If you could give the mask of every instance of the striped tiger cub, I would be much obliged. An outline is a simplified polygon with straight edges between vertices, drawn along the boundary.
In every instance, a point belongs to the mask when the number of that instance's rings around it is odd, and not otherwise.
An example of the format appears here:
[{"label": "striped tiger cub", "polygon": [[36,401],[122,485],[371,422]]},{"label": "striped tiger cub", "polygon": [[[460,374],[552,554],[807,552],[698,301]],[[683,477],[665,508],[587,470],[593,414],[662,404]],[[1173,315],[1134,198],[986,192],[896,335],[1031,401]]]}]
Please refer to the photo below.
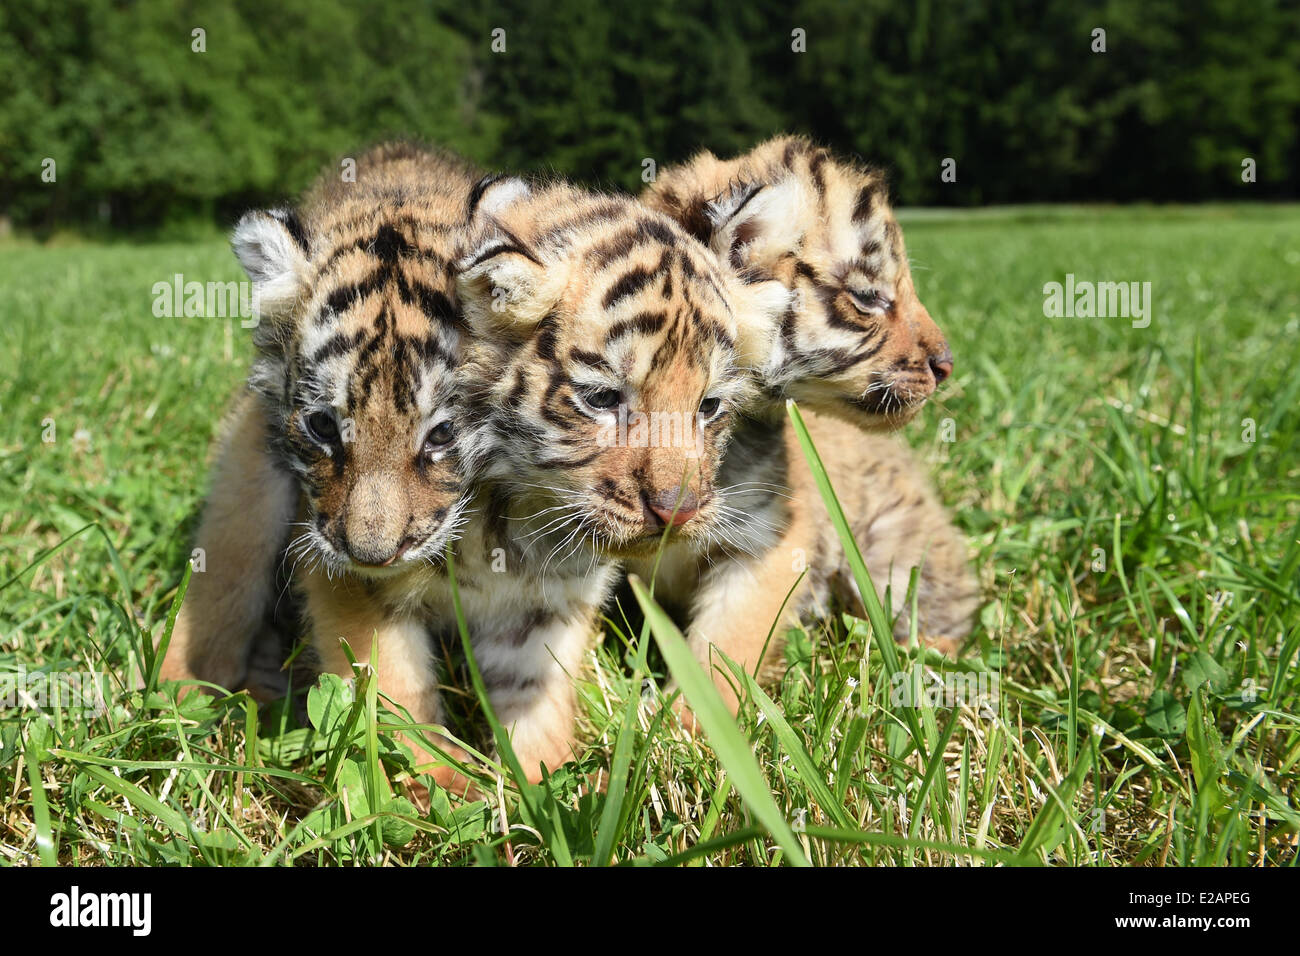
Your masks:
[{"label": "striped tiger cub", "polygon": [[196,544],[201,557],[176,623],[162,674],[168,679],[200,678],[229,688],[279,672],[249,675],[252,644],[286,596],[275,592],[276,570],[293,527],[300,557],[342,573],[351,554],[367,564],[382,564],[412,535],[395,528],[387,493],[410,498],[411,531],[423,532],[421,549],[403,548],[402,562],[436,555],[463,517],[467,471],[460,450],[443,442],[459,393],[453,379],[464,341],[453,304],[456,230],[465,226],[466,200],[483,175],[455,157],[405,144],[387,144],[359,157],[355,184],[343,184],[336,174],[324,173],[296,208],[248,212],[231,238],[234,251],[255,286],[259,309],[252,374],[221,427]]},{"label": "striped tiger cub", "polygon": [[[573,756],[576,708],[573,681],[622,557],[648,553],[668,525],[682,540],[707,542],[736,517],[716,474],[736,416],[750,397],[758,344],[786,306],[789,293],[778,281],[742,283],[675,223],[627,198],[593,195],[562,184],[530,186],[517,179],[480,177],[459,161],[405,147],[385,147],[359,159],[354,185],[321,180],[299,210],[249,214],[235,231],[234,247],[262,299],[263,319],[251,384],[219,449],[214,481],[198,536],[208,570],[195,575],[164,666],[164,677],[245,683],[266,616],[275,604],[274,565],[292,524],[291,573],[323,669],[351,674],[342,639],[360,661],[374,656],[380,689],[419,722],[441,724],[436,648],[453,642],[455,623],[444,547],[454,542],[460,597],[493,708],[511,730],[513,747],[533,780]],[[467,782],[445,763],[433,772],[438,783],[463,790]]]},{"label": "striped tiger cub", "polygon": [[[231,245],[254,285],[261,317],[254,334],[256,354],[246,391],[237,400],[218,441],[211,487],[196,539],[204,570],[193,575],[161,672],[164,679],[199,680],[274,696],[282,689],[281,651],[273,625],[279,611],[296,603],[276,582],[289,565],[297,587],[329,581],[324,590],[353,596],[351,606],[307,594],[305,608],[323,666],[351,675],[337,639],[346,636],[359,660],[369,659],[372,628],[387,624],[370,598],[388,582],[442,561],[443,550],[466,522],[486,434],[467,412],[458,375],[466,340],[456,303],[454,264],[477,212],[513,186],[500,186],[452,155],[390,143],[358,157],[355,184],[327,171],[296,208],[247,213],[235,229]],[[418,720],[436,720],[429,648],[419,627],[381,627],[378,675],[381,688]]]},{"label": "striped tiger cub", "polygon": [[[771,329],[758,368],[763,392],[752,417],[736,429],[719,477],[750,520],[711,550],[671,543],[660,566],[655,593],[690,617],[688,636],[698,657],[708,663],[716,647],[751,671],[777,654],[784,629],[812,609],[825,610],[832,595],[861,610],[861,599],[786,416],[782,400],[797,399],[850,522],[877,590],[891,593],[896,637],[905,640],[911,625],[905,600],[911,569],[919,566],[917,630],[926,641],[953,653],[968,631],[978,595],[963,541],[906,446],[882,433],[907,423],[953,370],[952,353],[917,295],[883,175],[837,158],[800,137],[779,137],[734,160],[721,160],[707,152],[661,173],[641,199],[672,216],[703,241],[743,283],[776,280],[792,292],[791,306]],[[734,709],[738,702],[729,672],[715,665],[715,681]]]},{"label": "striped tiger cub", "polygon": [[603,196],[555,184],[520,191],[497,210],[457,265],[459,302],[471,334],[462,375],[468,402],[492,436],[472,519],[457,548],[461,590],[475,650],[493,707],[512,732],[512,744],[533,779],[573,757],[577,697],[573,682],[618,572],[619,560],[652,553],[665,529],[702,547],[735,520],[735,507],[716,474],[736,418],[751,398],[755,342],[785,309],[789,293],[777,282],[742,283],[719,267],[714,256],[673,222],[625,197]]}]

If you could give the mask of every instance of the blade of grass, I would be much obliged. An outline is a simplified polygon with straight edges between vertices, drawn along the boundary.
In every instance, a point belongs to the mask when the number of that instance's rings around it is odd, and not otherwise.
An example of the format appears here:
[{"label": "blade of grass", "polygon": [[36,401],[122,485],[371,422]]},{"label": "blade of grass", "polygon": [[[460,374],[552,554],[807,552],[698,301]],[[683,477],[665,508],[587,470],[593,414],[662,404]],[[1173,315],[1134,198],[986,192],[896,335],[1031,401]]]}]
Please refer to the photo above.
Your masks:
[{"label": "blade of grass", "polygon": [[627,791],[628,775],[631,769],[633,745],[636,726],[636,714],[639,703],[638,691],[646,668],[646,655],[649,639],[648,628],[643,628],[630,682],[632,688],[616,738],[611,764],[609,784],[597,829],[592,858],[592,866],[608,866],[612,859]]},{"label": "blade of grass", "polygon": [[170,643],[177,617],[188,588],[193,570],[192,564],[187,560],[182,578],[168,613],[162,637],[155,649],[145,640],[144,655],[148,669],[144,692],[146,698],[155,690],[161,668]]},{"label": "blade of grass", "polygon": [[[702,843],[711,840],[731,791],[731,782],[724,769],[720,776],[719,781],[711,797],[709,808],[700,827],[700,839]],[[691,866],[702,866],[704,861],[697,859],[691,862]]]},{"label": "blade of grass", "polygon": [[24,751],[31,794],[32,813],[36,834],[35,840],[39,859],[43,867],[57,867],[57,845],[52,829],[48,802],[41,770],[41,753],[44,748],[45,735],[49,733],[48,727],[43,725],[41,731],[30,736]]},{"label": "blade of grass", "polygon": [[740,732],[712,681],[694,657],[677,627],[653,599],[640,579],[633,574],[629,581],[672,676],[681,689],[719,759],[728,772],[735,788],[750,810],[785,853],[792,865],[807,866],[808,862],[800,845],[774,800],[769,786],[748,743]]},{"label": "blade of grass", "polygon": [[840,843],[859,843],[903,849],[911,851],[924,850],[951,854],[957,856],[966,856],[1019,866],[1041,865],[1036,860],[1023,858],[1010,851],[980,849],[927,840],[918,840],[895,834],[859,831],[846,831],[810,826],[804,832],[811,838]]},{"label": "blade of grass", "polygon": [[953,706],[947,722],[937,739],[930,758],[927,762],[925,772],[913,803],[914,807],[908,833],[909,838],[915,838],[921,819],[926,800],[936,779],[940,776],[943,766],[943,754],[956,726],[960,708]]},{"label": "blade of grass", "polygon": [[821,808],[832,818],[838,827],[851,828],[853,824],[841,801],[837,800],[801,741],[782,713],[780,709],[761,688],[751,675],[733,661],[724,657],[725,662],[759,707],[776,736],[783,752],[790,757],[804,782]]},{"label": "blade of grass", "polygon": [[1021,844],[1020,853],[1022,857],[1029,858],[1038,853],[1050,853],[1061,841],[1068,825],[1073,799],[1091,767],[1091,750],[1085,750],[1082,757],[1066,776],[1058,787],[1045,786],[1048,796],[1046,802],[1033,819]]},{"label": "blade of grass", "polygon": [[[378,812],[388,800],[389,790],[386,778],[381,771],[378,754],[378,648],[379,640],[371,639],[369,667],[366,675],[365,690],[365,739],[366,785],[368,805],[372,812]],[[377,821],[373,828],[374,847],[383,847],[382,823]]]},{"label": "blade of grass", "polygon": [[[893,641],[892,630],[842,508],[832,486],[828,475],[796,404],[793,400],[787,400],[787,409],[800,444],[849,564],[863,602],[884,663],[886,683],[892,685],[901,668],[897,647]],[[903,708],[903,715],[913,741],[923,760],[927,759],[924,733],[915,709]]]},{"label": "blade of grass", "polygon": [[764,832],[762,828],[757,826],[750,826],[697,844],[684,851],[661,860],[648,860],[643,858],[637,862],[643,865],[651,865],[657,867],[674,867],[689,863],[720,850],[740,845],[750,841],[760,839]]},{"label": "blade of grass", "polygon": [[100,767],[89,764],[82,764],[81,770],[109,789],[126,799],[131,805],[152,815],[167,827],[179,839],[190,842],[193,836],[190,821],[178,810],[163,803],[137,786]]}]

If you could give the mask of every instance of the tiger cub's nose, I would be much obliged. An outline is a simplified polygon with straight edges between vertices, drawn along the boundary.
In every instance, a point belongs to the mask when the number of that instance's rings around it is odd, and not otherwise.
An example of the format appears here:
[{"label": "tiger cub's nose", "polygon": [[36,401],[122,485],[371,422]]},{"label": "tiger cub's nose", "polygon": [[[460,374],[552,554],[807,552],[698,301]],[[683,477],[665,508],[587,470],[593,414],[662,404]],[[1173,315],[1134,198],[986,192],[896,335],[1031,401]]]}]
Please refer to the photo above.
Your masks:
[{"label": "tiger cub's nose", "polygon": [[953,355],[949,348],[945,347],[941,352],[931,354],[928,359],[929,367],[934,377],[936,386],[942,383],[952,374],[954,367]]},{"label": "tiger cub's nose", "polygon": [[649,523],[662,527],[670,525],[679,526],[689,521],[699,511],[699,502],[694,492],[688,491],[683,493],[678,487],[656,493],[642,492],[644,510],[648,512]]}]

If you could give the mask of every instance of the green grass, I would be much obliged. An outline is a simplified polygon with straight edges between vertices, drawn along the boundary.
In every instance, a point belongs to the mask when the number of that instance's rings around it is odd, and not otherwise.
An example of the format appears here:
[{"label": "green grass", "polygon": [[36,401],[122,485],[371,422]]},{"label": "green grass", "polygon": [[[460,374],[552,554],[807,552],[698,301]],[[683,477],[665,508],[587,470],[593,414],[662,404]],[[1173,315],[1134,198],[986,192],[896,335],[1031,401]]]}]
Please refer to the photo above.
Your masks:
[{"label": "green grass", "polygon": [[[1297,856],[1300,662],[1300,374],[1300,209],[1218,206],[914,215],[905,224],[919,291],[957,353],[956,381],[908,432],[971,541],[986,598],[977,629],[956,665],[880,645],[865,621],[828,621],[792,635],[781,682],[752,692],[735,734],[685,739],[642,686],[666,684],[658,659],[680,671],[671,630],[646,602],[662,655],[646,654],[651,637],[611,625],[582,686],[587,756],[537,788],[516,788],[512,771],[488,800],[466,803],[439,796],[422,818],[390,787],[406,760],[376,729],[396,722],[367,682],[324,681],[311,697],[312,728],[296,727],[280,707],[258,711],[242,696],[216,701],[134,691],[143,645],[165,627],[188,555],[212,431],[248,360],[247,333],[225,321],[153,317],[151,285],[178,272],[201,280],[239,277],[221,240],[172,245],[6,246],[0,265],[0,673],[93,670],[112,675],[107,711],[99,716],[19,705],[0,710],[0,861],[17,864],[295,863],[594,863],[987,865],[1008,862],[1109,865],[1294,864]],[[1042,286],[1069,273],[1080,279],[1151,281],[1156,315],[1146,330],[1123,319],[1045,319]],[[889,691],[928,668],[998,680],[997,702],[899,707]],[[593,792],[589,780],[614,768],[607,792]],[[677,673],[689,695],[708,692]]]}]

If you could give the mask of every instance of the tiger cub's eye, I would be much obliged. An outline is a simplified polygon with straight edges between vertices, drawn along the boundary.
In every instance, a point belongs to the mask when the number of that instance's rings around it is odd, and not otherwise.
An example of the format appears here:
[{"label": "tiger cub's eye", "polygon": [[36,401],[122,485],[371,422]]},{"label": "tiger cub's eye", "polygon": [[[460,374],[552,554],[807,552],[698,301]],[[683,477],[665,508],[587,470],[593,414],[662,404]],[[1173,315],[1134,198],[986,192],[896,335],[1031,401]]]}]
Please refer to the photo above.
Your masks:
[{"label": "tiger cub's eye", "polygon": [[584,402],[594,409],[604,410],[616,407],[621,399],[621,393],[615,389],[594,389],[580,392]]},{"label": "tiger cub's eye", "polygon": [[891,304],[887,298],[875,290],[858,290],[848,289],[848,294],[855,308],[859,311],[865,313],[887,311]]},{"label": "tiger cub's eye", "polygon": [[423,443],[422,452],[426,457],[431,457],[451,443],[454,437],[454,427],[450,421],[444,421],[435,426],[430,430]]},{"label": "tiger cub's eye", "polygon": [[338,441],[340,434],[337,421],[333,413],[327,410],[319,410],[306,415],[303,419],[303,424],[308,435],[314,440],[322,444],[331,445]]}]

